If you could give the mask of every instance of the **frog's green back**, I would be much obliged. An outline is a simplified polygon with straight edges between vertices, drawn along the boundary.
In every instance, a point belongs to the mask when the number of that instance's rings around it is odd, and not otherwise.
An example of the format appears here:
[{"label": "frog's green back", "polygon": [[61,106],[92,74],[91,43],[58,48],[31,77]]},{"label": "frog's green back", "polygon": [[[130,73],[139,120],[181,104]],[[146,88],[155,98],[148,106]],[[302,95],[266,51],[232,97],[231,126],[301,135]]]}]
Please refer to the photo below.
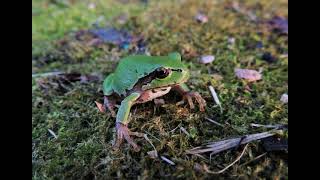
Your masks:
[{"label": "frog's green back", "polygon": [[181,56],[177,57],[177,54],[173,54],[176,55],[172,57],[168,56],[151,56],[139,55],[129,56],[120,60],[120,61],[114,73],[107,77],[104,83],[104,90],[106,95],[110,94],[111,89],[116,93],[121,95],[126,93],[126,90],[130,90],[137,83],[139,79],[145,76],[149,73],[160,67],[164,67],[179,68],[183,66],[181,62]]}]

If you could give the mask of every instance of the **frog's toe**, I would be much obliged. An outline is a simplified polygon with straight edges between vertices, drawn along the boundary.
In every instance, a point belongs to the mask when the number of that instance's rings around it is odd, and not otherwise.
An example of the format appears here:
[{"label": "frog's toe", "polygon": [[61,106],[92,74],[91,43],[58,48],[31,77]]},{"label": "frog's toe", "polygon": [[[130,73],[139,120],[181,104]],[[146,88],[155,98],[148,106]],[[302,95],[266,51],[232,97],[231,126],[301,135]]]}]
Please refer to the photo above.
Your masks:
[{"label": "frog's toe", "polygon": [[114,110],[110,110],[112,117],[114,117],[115,119],[116,115],[116,114]]},{"label": "frog's toe", "polygon": [[117,123],[116,127],[117,131],[117,140],[114,147],[117,148],[119,148],[124,138],[133,148],[135,152],[140,151],[140,147],[136,144],[130,136],[130,134],[137,135],[136,132],[131,132],[126,125],[125,125],[121,123]]},{"label": "frog's toe", "polygon": [[199,105],[200,111],[204,111],[205,110],[206,102],[201,96],[199,93],[195,92],[194,95],[195,98]]},{"label": "frog's toe", "polygon": [[188,103],[190,107],[190,109],[194,109],[194,105],[192,99],[192,98],[196,98],[195,99],[199,105],[199,107],[200,111],[204,111],[205,110],[206,102],[201,96],[198,92],[189,92],[184,95],[184,99],[187,99]]},{"label": "frog's toe", "polygon": [[103,105],[100,103],[96,101],[95,102],[95,103],[100,112],[105,113],[106,111]]}]

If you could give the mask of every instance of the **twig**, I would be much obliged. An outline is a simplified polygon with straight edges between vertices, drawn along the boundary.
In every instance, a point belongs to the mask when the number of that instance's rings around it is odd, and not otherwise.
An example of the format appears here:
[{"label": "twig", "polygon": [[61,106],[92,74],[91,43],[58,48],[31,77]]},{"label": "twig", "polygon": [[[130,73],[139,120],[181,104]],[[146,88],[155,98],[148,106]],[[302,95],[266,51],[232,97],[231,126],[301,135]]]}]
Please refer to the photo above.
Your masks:
[{"label": "twig", "polygon": [[211,95],[212,95],[215,102],[220,108],[221,114],[223,112],[222,109],[222,107],[217,94],[212,86],[209,86],[209,91],[210,89]]},{"label": "twig", "polygon": [[170,131],[170,133],[173,133],[176,129],[180,127],[181,123],[179,125]]},{"label": "twig", "polygon": [[154,149],[155,150],[156,150],[155,146],[153,144],[149,138],[148,139],[147,134],[143,134],[145,135],[143,136],[151,145]]},{"label": "twig", "polygon": [[146,131],[144,131],[144,132],[154,138],[160,142],[162,141],[156,137],[148,132]]},{"label": "twig", "polygon": [[57,139],[57,136],[52,130],[48,129],[49,133],[53,136],[54,136],[55,139]]},{"label": "twig", "polygon": [[185,128],[181,127],[180,126],[180,130],[183,132],[189,137],[191,136],[186,130]]},{"label": "twig", "polygon": [[149,145],[150,143],[153,148],[155,152],[155,156],[158,157],[158,154],[156,149],[152,142],[147,136],[147,134],[144,134],[144,138],[149,142]]},{"label": "twig", "polygon": [[64,72],[49,72],[47,73],[42,73],[32,74],[32,78],[38,77],[42,77],[53,76],[64,74]]},{"label": "twig", "polygon": [[205,119],[219,126],[224,127],[223,125],[207,117],[205,117]]},{"label": "twig", "polygon": [[235,147],[241,144],[246,144],[252,141],[261,139],[275,135],[275,132],[262,132],[264,133],[260,133],[248,135],[244,137],[235,138],[224,140],[219,141],[210,143],[206,145],[194,148],[186,151],[187,154],[199,154],[209,152],[213,155],[218,153]]},{"label": "twig", "polygon": [[251,123],[250,126],[255,127],[260,127],[269,128],[273,128],[277,129],[285,127],[286,125],[277,124],[275,125],[267,125],[259,124]]},{"label": "twig", "polygon": [[217,171],[210,171],[206,165],[203,165],[204,170],[208,173],[213,174],[220,174],[222,173],[232,166],[241,159],[241,158],[244,154],[249,144],[246,144],[246,145],[243,150],[241,154],[237,157],[235,161],[234,161],[223,169],[219,171],[215,172]]},{"label": "twig", "polygon": [[249,161],[239,165],[240,166],[244,166],[262,157],[266,155],[268,153],[266,152],[258,156],[251,160],[249,160]]},{"label": "twig", "polygon": [[161,156],[161,159],[172,165],[175,165],[175,163],[167,158],[163,156]]}]

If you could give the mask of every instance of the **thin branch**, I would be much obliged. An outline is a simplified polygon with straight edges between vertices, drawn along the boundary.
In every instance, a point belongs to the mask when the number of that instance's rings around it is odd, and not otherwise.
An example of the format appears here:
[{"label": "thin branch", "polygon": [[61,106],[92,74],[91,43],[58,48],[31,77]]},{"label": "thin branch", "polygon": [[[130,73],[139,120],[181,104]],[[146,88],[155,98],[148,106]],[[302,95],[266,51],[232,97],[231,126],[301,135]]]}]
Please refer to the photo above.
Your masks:
[{"label": "thin branch", "polygon": [[260,133],[248,135],[241,137],[224,140],[219,141],[210,143],[206,145],[200,146],[186,151],[187,154],[199,154],[209,152],[213,155],[226,150],[236,147],[239,145],[244,144],[246,144],[252,141],[261,139],[275,135],[275,132],[262,132],[264,133]]},{"label": "thin branch", "polygon": [[258,124],[252,123],[249,125],[253,127],[257,127],[272,128],[276,128],[277,129],[285,127],[286,125],[279,124],[273,125],[268,125]]},{"label": "thin branch", "polygon": [[234,161],[223,169],[219,171],[215,172],[217,171],[213,171],[209,170],[209,168],[205,165],[203,165],[204,170],[208,173],[213,174],[220,174],[222,173],[232,166],[241,159],[241,158],[244,154],[249,144],[246,144],[246,145],[243,150],[241,154],[237,157],[235,161]]},{"label": "thin branch", "polygon": [[224,127],[223,125],[207,117],[205,117],[205,119],[219,126]]},{"label": "thin branch", "polygon": [[46,73],[42,73],[32,74],[32,78],[41,77],[54,76],[64,74],[64,72],[48,72]]},{"label": "thin branch", "polygon": [[212,86],[209,86],[209,91],[210,89],[211,95],[212,95],[214,100],[216,103],[220,108],[221,114],[223,112],[222,107],[217,94]]},{"label": "thin branch", "polygon": [[239,165],[240,166],[244,166],[262,157],[266,155],[268,153],[266,152],[258,156],[251,160],[249,160],[249,161]]}]

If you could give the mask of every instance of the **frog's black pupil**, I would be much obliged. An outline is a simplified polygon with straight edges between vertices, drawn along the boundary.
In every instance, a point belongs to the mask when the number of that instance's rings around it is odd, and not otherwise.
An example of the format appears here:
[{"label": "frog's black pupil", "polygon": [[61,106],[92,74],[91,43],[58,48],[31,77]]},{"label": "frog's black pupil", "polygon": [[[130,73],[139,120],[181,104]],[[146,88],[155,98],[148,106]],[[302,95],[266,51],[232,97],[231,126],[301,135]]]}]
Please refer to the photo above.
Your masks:
[{"label": "frog's black pupil", "polygon": [[169,75],[169,71],[165,69],[158,69],[156,72],[156,74],[157,78],[162,79],[168,76]]}]

